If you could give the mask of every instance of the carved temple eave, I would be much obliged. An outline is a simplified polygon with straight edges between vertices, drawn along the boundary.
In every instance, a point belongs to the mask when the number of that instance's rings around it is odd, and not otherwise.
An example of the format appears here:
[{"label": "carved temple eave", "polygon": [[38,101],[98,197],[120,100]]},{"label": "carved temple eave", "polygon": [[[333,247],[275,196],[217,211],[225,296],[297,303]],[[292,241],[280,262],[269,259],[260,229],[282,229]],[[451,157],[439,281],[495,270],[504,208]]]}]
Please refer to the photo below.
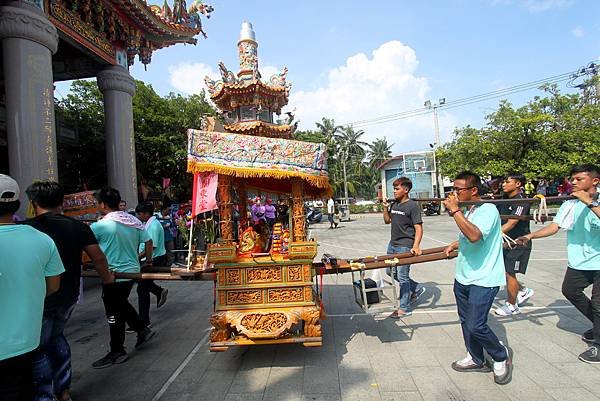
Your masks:
[{"label": "carved temple eave", "polygon": [[97,56],[105,62],[114,65],[133,66],[136,55],[143,64],[149,64],[155,50],[181,43],[196,45],[197,41],[195,36],[203,32],[199,20],[193,26],[183,22],[177,23],[164,19],[151,8],[157,6],[148,6],[144,0],[46,0],[48,18],[68,39],[72,40]]},{"label": "carved temple eave", "polygon": [[147,5],[145,1],[141,0],[111,0],[111,2],[124,11],[136,22],[141,26],[146,27],[149,33],[161,36],[169,36],[182,39],[191,38],[200,33],[200,29],[194,28],[188,26],[167,21],[154,13]]}]

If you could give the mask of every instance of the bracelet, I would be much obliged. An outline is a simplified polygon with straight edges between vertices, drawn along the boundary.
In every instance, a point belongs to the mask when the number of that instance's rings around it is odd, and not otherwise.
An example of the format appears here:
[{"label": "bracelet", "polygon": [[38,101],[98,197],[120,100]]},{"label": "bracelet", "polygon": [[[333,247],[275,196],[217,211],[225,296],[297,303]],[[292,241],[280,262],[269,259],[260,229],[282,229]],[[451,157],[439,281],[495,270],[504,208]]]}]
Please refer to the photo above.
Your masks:
[{"label": "bracelet", "polygon": [[456,213],[461,212],[462,214],[462,210],[460,209],[458,209],[454,211],[449,211],[448,213],[452,218]]}]

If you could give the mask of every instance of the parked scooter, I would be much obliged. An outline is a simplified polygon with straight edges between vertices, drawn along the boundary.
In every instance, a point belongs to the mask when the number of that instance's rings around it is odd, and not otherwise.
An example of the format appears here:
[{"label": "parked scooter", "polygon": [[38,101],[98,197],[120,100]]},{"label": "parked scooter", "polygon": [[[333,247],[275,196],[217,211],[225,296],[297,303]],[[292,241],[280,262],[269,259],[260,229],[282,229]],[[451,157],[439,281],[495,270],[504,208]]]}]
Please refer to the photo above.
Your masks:
[{"label": "parked scooter", "polygon": [[423,204],[423,212],[426,216],[430,216],[435,215],[435,214],[440,215],[440,206],[439,202],[427,202]]},{"label": "parked scooter", "polygon": [[323,216],[322,212],[320,208],[311,207],[307,207],[306,210],[306,218],[307,226],[311,224],[318,223],[322,221]]}]

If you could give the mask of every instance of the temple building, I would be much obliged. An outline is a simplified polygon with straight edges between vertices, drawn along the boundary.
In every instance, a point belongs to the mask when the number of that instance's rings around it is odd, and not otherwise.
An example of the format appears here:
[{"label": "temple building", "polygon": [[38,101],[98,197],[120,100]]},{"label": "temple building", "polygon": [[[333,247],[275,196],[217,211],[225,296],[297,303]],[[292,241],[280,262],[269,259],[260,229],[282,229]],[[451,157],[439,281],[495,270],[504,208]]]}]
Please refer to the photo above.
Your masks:
[{"label": "temple building", "polygon": [[1,0],[0,5],[0,172],[11,174],[24,189],[35,180],[51,179],[58,180],[57,161],[57,140],[54,107],[54,82],[95,77],[104,98],[107,171],[108,184],[118,189],[129,204],[135,205],[138,199],[132,101],[135,90],[135,82],[128,70],[137,60],[145,65],[150,64],[153,51],[179,43],[196,44],[198,34],[203,32],[200,19],[200,14],[209,15],[213,7],[196,0],[189,9],[185,9],[185,0],[174,0],[172,8],[165,2],[163,6],[149,5],[143,0]]}]

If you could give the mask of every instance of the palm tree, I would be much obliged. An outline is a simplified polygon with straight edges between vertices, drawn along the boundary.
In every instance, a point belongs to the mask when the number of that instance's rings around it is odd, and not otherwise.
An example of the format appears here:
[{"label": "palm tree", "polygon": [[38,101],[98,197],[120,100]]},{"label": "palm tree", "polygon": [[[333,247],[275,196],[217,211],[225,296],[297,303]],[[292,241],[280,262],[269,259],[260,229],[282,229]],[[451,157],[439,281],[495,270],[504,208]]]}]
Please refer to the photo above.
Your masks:
[{"label": "palm tree", "polygon": [[361,163],[365,156],[365,152],[364,147],[369,145],[365,142],[360,140],[360,137],[364,134],[363,130],[355,131],[352,126],[346,126],[341,133],[336,135],[336,140],[338,147],[338,152],[342,167],[344,187],[344,195],[345,199],[348,199],[348,192],[347,169],[346,162],[349,160],[359,164]]},{"label": "palm tree", "polygon": [[384,136],[383,138],[377,138],[373,143],[369,144],[368,156],[369,160],[369,165],[372,169],[376,169],[386,160],[390,158],[392,154],[391,149],[394,144],[388,144],[387,140]]},{"label": "palm tree", "polygon": [[323,116],[321,123],[317,122],[316,124],[318,131],[322,134],[326,141],[326,145],[329,147],[333,143],[336,136],[343,128],[342,126],[336,125],[334,119],[330,119]]}]

